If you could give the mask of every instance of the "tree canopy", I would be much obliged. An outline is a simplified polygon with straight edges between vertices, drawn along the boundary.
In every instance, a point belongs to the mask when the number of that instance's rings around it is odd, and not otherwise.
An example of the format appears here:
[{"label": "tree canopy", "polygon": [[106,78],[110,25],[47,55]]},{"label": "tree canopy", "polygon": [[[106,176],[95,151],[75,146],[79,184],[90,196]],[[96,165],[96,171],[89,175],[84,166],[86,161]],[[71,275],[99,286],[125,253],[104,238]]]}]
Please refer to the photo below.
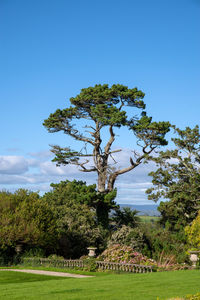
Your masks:
[{"label": "tree canopy", "polygon": [[23,189],[19,189],[14,193],[0,192],[0,248],[5,248],[10,246],[14,247],[18,244],[22,244],[31,246],[35,245],[51,249],[55,249],[56,241],[58,237],[58,233],[56,225],[56,221],[54,212],[42,199],[37,193],[28,191]]},{"label": "tree canopy", "polygon": [[[96,172],[98,176],[98,181],[97,190],[101,193],[107,193],[112,191],[117,177],[132,170],[140,164],[156,147],[168,144],[164,136],[169,130],[170,124],[167,122],[152,122],[152,118],[146,115],[143,99],[145,94],[136,88],[130,89],[125,85],[115,84],[110,87],[106,84],[93,86],[81,90],[80,94],[75,97],[70,98],[71,106],[62,110],[58,109],[53,113],[44,121],[44,125],[51,134],[60,131],[74,139],[83,143],[81,149],[74,150],[69,147],[61,147],[57,145],[52,146],[52,151],[55,155],[54,161],[59,165],[74,164],[79,166],[81,172]],[[130,157],[130,166],[123,168],[115,168],[116,161],[113,158],[113,154],[122,151],[121,149],[112,149],[113,144],[116,139],[115,129],[124,126],[135,135],[138,143],[141,147],[141,153],[134,152],[134,157]],[[107,141],[102,140],[102,129],[108,128],[109,135]],[[83,131],[77,125],[79,120],[85,120],[85,125],[81,124]],[[141,110],[140,116],[133,111],[136,110]],[[128,106],[129,111],[125,110]]]},{"label": "tree canopy", "polygon": [[[43,201],[49,205],[54,212],[57,223],[57,227],[61,237],[59,240],[59,249],[63,256],[68,257],[77,257],[87,253],[86,248],[92,245],[98,246],[98,248],[101,248],[102,238],[102,232],[99,224],[104,225],[105,220],[95,212],[98,203],[102,200],[95,190],[95,185],[89,185],[87,186],[85,182],[73,180],[72,182],[66,180],[56,184],[51,184],[52,190],[43,196]],[[107,204],[107,205],[112,207],[112,203]]]},{"label": "tree canopy", "polygon": [[164,225],[167,221],[170,227],[174,229],[179,230],[181,226],[183,227],[189,224],[197,215],[198,211],[200,208],[200,137],[199,128],[197,125],[192,129],[188,127],[184,130],[182,130],[173,126],[175,131],[176,137],[171,139],[176,147],[172,150],[161,151],[157,157],[151,157],[157,163],[158,168],[155,172],[151,172],[153,187],[147,190],[150,199],[156,201],[161,198],[169,199],[169,201],[164,202],[162,201],[159,207],[162,216],[161,221]]},{"label": "tree canopy", "polygon": [[77,207],[83,206],[87,206],[88,210],[96,210],[96,220],[98,224],[107,227],[108,225],[108,211],[113,208],[116,208],[117,206],[114,200],[116,195],[116,191],[114,190],[107,194],[103,194],[96,192],[96,184],[90,185],[86,185],[86,183],[82,181],[78,181],[74,180],[71,182],[67,180],[61,182],[57,184],[51,184],[51,187],[53,187],[53,191],[45,194],[45,199],[50,203],[55,203],[56,206],[61,208],[61,212],[63,212],[64,214],[63,207],[67,207],[71,210],[74,205]]},{"label": "tree canopy", "polygon": [[69,258],[76,258],[87,253],[87,248],[91,245],[97,246],[100,250],[104,245],[103,236],[103,230],[98,226],[95,208],[96,203],[95,198],[97,199],[95,185],[88,186],[83,182],[71,181],[64,181],[57,184],[52,184],[53,189],[42,196],[35,192],[31,192],[23,189],[20,189],[13,193],[0,191],[0,258],[2,253],[13,249],[19,244],[23,244],[23,251],[33,248],[41,248],[47,255],[50,253],[57,253]]}]

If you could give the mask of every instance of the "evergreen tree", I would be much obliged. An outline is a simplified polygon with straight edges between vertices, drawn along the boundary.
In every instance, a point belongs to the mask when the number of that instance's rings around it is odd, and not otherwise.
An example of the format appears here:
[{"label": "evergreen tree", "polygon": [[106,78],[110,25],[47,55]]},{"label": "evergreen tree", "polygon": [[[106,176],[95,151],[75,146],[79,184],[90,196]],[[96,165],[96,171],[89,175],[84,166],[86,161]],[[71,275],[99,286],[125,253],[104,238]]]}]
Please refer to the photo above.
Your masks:
[{"label": "evergreen tree", "polygon": [[182,130],[173,126],[174,129],[177,136],[172,139],[176,149],[171,150],[161,151],[158,157],[152,157],[152,160],[156,162],[158,168],[155,172],[151,172],[153,187],[147,190],[148,198],[151,200],[157,201],[161,198],[169,199],[169,201],[164,202],[162,201],[158,209],[161,213],[161,224],[167,224],[172,230],[179,230],[187,225],[195,219],[200,208],[200,138],[199,127],[197,126],[192,129],[188,127],[184,130]]}]

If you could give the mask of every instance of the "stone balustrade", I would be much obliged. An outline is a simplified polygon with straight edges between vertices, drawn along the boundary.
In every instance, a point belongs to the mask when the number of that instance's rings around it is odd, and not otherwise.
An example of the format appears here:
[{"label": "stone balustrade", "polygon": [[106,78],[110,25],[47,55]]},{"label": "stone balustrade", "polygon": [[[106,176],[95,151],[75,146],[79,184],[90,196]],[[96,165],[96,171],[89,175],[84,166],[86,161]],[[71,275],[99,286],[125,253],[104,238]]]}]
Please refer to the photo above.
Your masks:
[{"label": "stone balustrade", "polygon": [[150,266],[143,265],[131,264],[117,263],[113,262],[97,261],[96,262],[98,269],[106,270],[121,271],[127,272],[140,273],[145,273],[152,272],[152,267]]},{"label": "stone balustrade", "polygon": [[[86,266],[86,262],[83,260],[62,260],[43,258],[23,258],[24,263],[34,265],[41,265],[45,266],[46,265],[54,267],[69,268],[83,268]],[[137,273],[147,273],[152,272],[152,267],[150,266],[133,264],[117,263],[114,262],[96,261],[97,269],[105,270],[118,271],[128,272]]]}]

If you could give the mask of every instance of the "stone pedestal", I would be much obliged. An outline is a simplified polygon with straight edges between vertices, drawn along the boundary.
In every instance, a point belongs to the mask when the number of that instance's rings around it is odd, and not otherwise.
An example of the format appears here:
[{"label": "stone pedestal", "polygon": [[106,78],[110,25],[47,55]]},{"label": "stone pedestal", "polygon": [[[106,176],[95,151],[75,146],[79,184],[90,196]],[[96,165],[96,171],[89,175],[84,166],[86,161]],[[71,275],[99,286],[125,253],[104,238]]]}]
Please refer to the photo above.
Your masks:
[{"label": "stone pedestal", "polygon": [[95,251],[96,251],[97,248],[93,247],[88,247],[87,250],[89,250],[88,256],[91,257],[95,257],[96,255]]}]

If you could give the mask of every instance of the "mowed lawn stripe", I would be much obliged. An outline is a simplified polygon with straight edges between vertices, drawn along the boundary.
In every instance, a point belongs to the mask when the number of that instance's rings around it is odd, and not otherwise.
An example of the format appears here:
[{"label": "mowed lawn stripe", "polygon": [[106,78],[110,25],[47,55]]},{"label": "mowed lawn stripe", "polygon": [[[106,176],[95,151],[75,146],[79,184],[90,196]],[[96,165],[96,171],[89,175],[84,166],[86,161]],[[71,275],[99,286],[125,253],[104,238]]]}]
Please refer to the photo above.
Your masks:
[{"label": "mowed lawn stripe", "polygon": [[[7,273],[6,280],[0,281],[0,299],[67,299],[77,300],[84,299],[90,300],[97,299],[101,300],[106,299],[114,300],[127,299],[142,299],[155,299],[159,297],[163,299],[169,298],[175,296],[183,296],[187,294],[192,294],[200,292],[200,271],[196,270],[190,271],[182,271],[166,272],[143,274],[110,274],[105,276],[89,278],[81,278],[83,279],[53,277],[42,275],[38,275],[10,272],[0,272],[0,279]],[[18,282],[10,282],[14,280],[14,273],[16,277],[24,276],[15,280]]]}]

